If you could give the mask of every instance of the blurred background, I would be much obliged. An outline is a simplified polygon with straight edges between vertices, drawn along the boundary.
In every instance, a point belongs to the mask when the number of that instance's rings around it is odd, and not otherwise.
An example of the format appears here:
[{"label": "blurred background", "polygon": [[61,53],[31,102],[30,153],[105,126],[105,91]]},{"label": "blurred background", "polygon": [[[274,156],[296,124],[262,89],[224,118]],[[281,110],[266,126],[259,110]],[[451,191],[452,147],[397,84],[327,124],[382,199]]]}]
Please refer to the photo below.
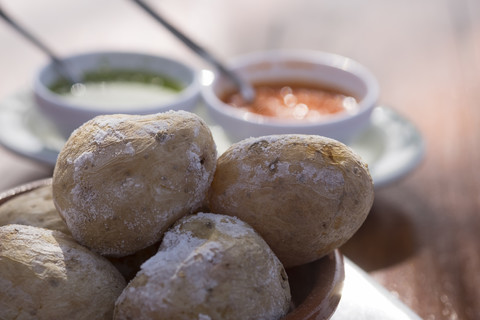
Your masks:
[{"label": "blurred background", "polygon": [[[381,88],[380,103],[393,108],[417,126],[426,140],[427,152],[421,166],[406,178],[378,191],[372,212],[364,227],[353,242],[345,247],[345,253],[425,319],[480,319],[480,282],[479,231],[480,225],[480,147],[480,0],[414,0],[392,1],[370,0],[261,0],[150,0],[150,4],[162,12],[170,21],[223,60],[248,52],[282,48],[322,50],[348,56],[364,64],[377,76]],[[174,56],[201,69],[206,65],[181,43],[128,0],[77,1],[41,0],[2,0],[0,5],[44,41],[61,56],[85,51],[114,49]],[[33,73],[48,60],[45,56],[0,20],[0,99],[30,87]],[[16,155],[0,147],[0,191],[31,180],[50,176],[52,169]]]},{"label": "blurred background", "polygon": [[[410,94],[420,86],[425,90],[433,90],[450,82],[451,77],[457,77],[468,61],[478,61],[478,42],[473,44],[469,33],[478,29],[480,14],[477,1],[433,0],[415,1],[347,0],[343,1],[325,0],[274,1],[232,0],[228,1],[212,0],[151,0],[149,3],[165,14],[173,23],[222,59],[226,59],[242,53],[275,48],[297,48],[330,51],[351,57],[363,63],[376,74],[382,86],[382,101],[408,108],[412,105],[422,105]],[[107,49],[133,50],[177,56],[196,63],[201,63],[180,43],[128,0],[74,1],[42,0],[38,1],[16,0],[3,0],[0,5],[53,48],[60,55],[92,50]],[[0,22],[1,55],[0,66],[3,74],[0,94],[5,95],[28,84],[33,72],[47,59],[5,24]],[[452,56],[459,56],[458,65],[438,62],[452,61]],[[391,78],[399,79],[395,85],[391,84]],[[418,73],[419,68],[430,72]]]},{"label": "blurred background", "polygon": [[[476,0],[435,0],[413,1],[348,0],[344,1],[324,0],[275,1],[231,0],[152,0],[148,2],[161,12],[174,24],[223,60],[248,52],[282,48],[314,49],[341,54],[357,60],[372,70],[379,80],[381,88],[380,103],[394,107],[417,124],[422,118],[422,130],[434,130],[440,120],[438,112],[467,107],[464,101],[471,95],[478,97],[479,81],[474,81],[479,69],[480,46],[479,42],[480,6]],[[107,49],[130,50],[174,56],[201,68],[205,65],[181,43],[128,0],[76,1],[42,0],[38,1],[16,0],[3,0],[0,5],[61,56],[86,51]],[[0,25],[0,98],[30,86],[33,73],[48,59],[3,22]],[[464,113],[455,113],[453,117],[465,117],[455,123],[465,125],[477,125]],[[442,140],[442,148],[448,145],[451,152],[458,152],[456,142]],[[21,166],[22,162],[14,158],[6,160]],[[437,148],[436,143],[427,141],[429,148]],[[427,107],[433,100],[436,106]]]}]

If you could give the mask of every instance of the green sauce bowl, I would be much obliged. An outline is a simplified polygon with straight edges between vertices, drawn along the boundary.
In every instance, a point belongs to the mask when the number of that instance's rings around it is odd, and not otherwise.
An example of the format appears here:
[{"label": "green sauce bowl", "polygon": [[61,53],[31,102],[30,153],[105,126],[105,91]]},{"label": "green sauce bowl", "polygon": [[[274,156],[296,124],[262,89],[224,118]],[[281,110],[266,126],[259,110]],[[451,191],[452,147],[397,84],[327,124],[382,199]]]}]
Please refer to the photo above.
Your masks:
[{"label": "green sauce bowl", "polygon": [[63,64],[68,72],[73,75],[75,79],[80,79],[80,83],[73,85],[59,74],[53,63],[49,63],[41,68],[35,75],[33,86],[34,98],[40,112],[51,120],[61,134],[68,137],[72,131],[87,121],[98,115],[123,113],[128,114],[149,114],[174,110],[192,111],[199,101],[200,95],[200,84],[197,70],[183,62],[167,57],[141,53],[127,52],[107,52],[86,53],[70,56],[62,60]]}]

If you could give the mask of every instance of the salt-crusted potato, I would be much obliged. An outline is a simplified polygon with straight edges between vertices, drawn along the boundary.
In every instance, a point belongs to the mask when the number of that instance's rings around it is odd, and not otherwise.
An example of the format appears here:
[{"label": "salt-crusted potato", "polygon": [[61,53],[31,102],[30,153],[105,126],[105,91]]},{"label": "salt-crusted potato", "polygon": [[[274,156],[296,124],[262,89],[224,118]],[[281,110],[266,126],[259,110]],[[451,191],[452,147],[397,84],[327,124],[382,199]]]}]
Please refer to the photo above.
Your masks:
[{"label": "salt-crusted potato", "polygon": [[46,185],[15,197],[0,206],[0,226],[11,224],[17,224],[34,226],[61,231],[68,234],[70,233],[65,223],[59,214],[54,205],[52,198],[52,189],[51,185]]},{"label": "salt-crusted potato", "polygon": [[61,232],[28,226],[12,224],[0,227],[0,319],[111,319],[113,315],[114,303],[126,284],[122,276],[106,259],[78,244],[71,237]]},{"label": "salt-crusted potato", "polygon": [[212,184],[209,197],[210,210],[216,213],[236,216],[250,225],[259,232],[286,267],[290,267],[310,262],[320,258],[345,242],[352,236],[365,220],[372,205],[374,196],[373,183],[366,164],[350,149],[338,141],[318,136],[296,135],[277,135],[247,139],[233,145],[218,159],[216,172]]},{"label": "salt-crusted potato", "polygon": [[[18,224],[45,228],[47,229],[60,231],[70,235],[70,233],[64,221],[60,216],[53,203],[52,190],[52,185],[47,185],[15,197],[0,206],[0,226],[11,224]],[[106,257],[120,272],[126,280],[132,279],[139,270],[142,263],[155,254],[158,249],[158,242],[131,255],[120,257]]]},{"label": "salt-crusted potato", "polygon": [[234,217],[208,213],[200,213],[195,215],[184,217],[175,224],[173,228],[166,232],[158,253],[142,265],[142,269],[126,288],[116,302],[114,319],[273,319],[278,319],[288,312],[290,300],[290,290],[286,273],[280,262],[262,238],[248,225]]},{"label": "salt-crusted potato", "polygon": [[58,157],[53,176],[53,195],[55,204],[75,239],[82,244],[101,254],[109,256],[123,256],[131,254],[158,241],[168,227],[185,214],[191,213],[203,205],[212,179],[216,164],[216,147],[209,128],[203,120],[194,114],[182,111],[170,112],[144,116],[118,115],[99,116],[89,121],[72,133]]}]

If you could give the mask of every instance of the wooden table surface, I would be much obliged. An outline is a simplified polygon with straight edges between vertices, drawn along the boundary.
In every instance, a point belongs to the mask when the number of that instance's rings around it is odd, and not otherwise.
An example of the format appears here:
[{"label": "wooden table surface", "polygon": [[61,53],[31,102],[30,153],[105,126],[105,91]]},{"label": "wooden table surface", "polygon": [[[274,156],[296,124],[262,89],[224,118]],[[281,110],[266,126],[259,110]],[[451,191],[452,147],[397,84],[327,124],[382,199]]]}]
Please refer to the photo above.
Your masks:
[{"label": "wooden table surface", "polygon": [[[352,57],[370,68],[379,80],[381,88],[380,103],[391,107],[412,121],[421,132],[426,142],[427,150],[421,165],[407,177],[377,191],[374,206],[365,224],[357,234],[343,249],[344,253],[365,270],[424,319],[480,319],[480,19],[480,2],[476,0],[413,0],[393,1],[371,0],[358,1],[314,0],[241,0],[150,0],[152,4],[166,13],[174,23],[224,59],[246,52],[282,48],[312,49],[332,52]],[[202,62],[128,1],[110,0],[97,1],[23,0],[4,0],[2,6],[48,43],[61,55],[82,51],[102,49],[134,50],[176,56],[202,68]],[[0,99],[29,87],[34,71],[47,59],[0,21]],[[0,191],[37,179],[50,176],[53,169],[0,148]]]}]

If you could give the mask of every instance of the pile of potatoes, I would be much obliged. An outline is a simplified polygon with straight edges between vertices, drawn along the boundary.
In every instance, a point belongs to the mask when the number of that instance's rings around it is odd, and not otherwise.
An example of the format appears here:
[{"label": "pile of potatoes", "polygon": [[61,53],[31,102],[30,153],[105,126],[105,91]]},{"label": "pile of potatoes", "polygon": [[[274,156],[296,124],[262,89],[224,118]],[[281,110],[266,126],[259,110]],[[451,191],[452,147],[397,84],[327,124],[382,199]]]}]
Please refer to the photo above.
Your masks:
[{"label": "pile of potatoes", "polygon": [[0,208],[0,319],[280,319],[289,311],[291,298],[286,268],[302,265],[321,258],[347,241],[363,223],[373,203],[373,184],[366,165],[354,152],[340,142],[320,136],[294,135],[277,135],[246,139],[233,145],[218,158],[214,140],[206,123],[198,116],[184,111],[169,112],[152,115],[112,115],[95,117],[73,132],[60,153],[54,171],[52,185],[9,201]]}]

